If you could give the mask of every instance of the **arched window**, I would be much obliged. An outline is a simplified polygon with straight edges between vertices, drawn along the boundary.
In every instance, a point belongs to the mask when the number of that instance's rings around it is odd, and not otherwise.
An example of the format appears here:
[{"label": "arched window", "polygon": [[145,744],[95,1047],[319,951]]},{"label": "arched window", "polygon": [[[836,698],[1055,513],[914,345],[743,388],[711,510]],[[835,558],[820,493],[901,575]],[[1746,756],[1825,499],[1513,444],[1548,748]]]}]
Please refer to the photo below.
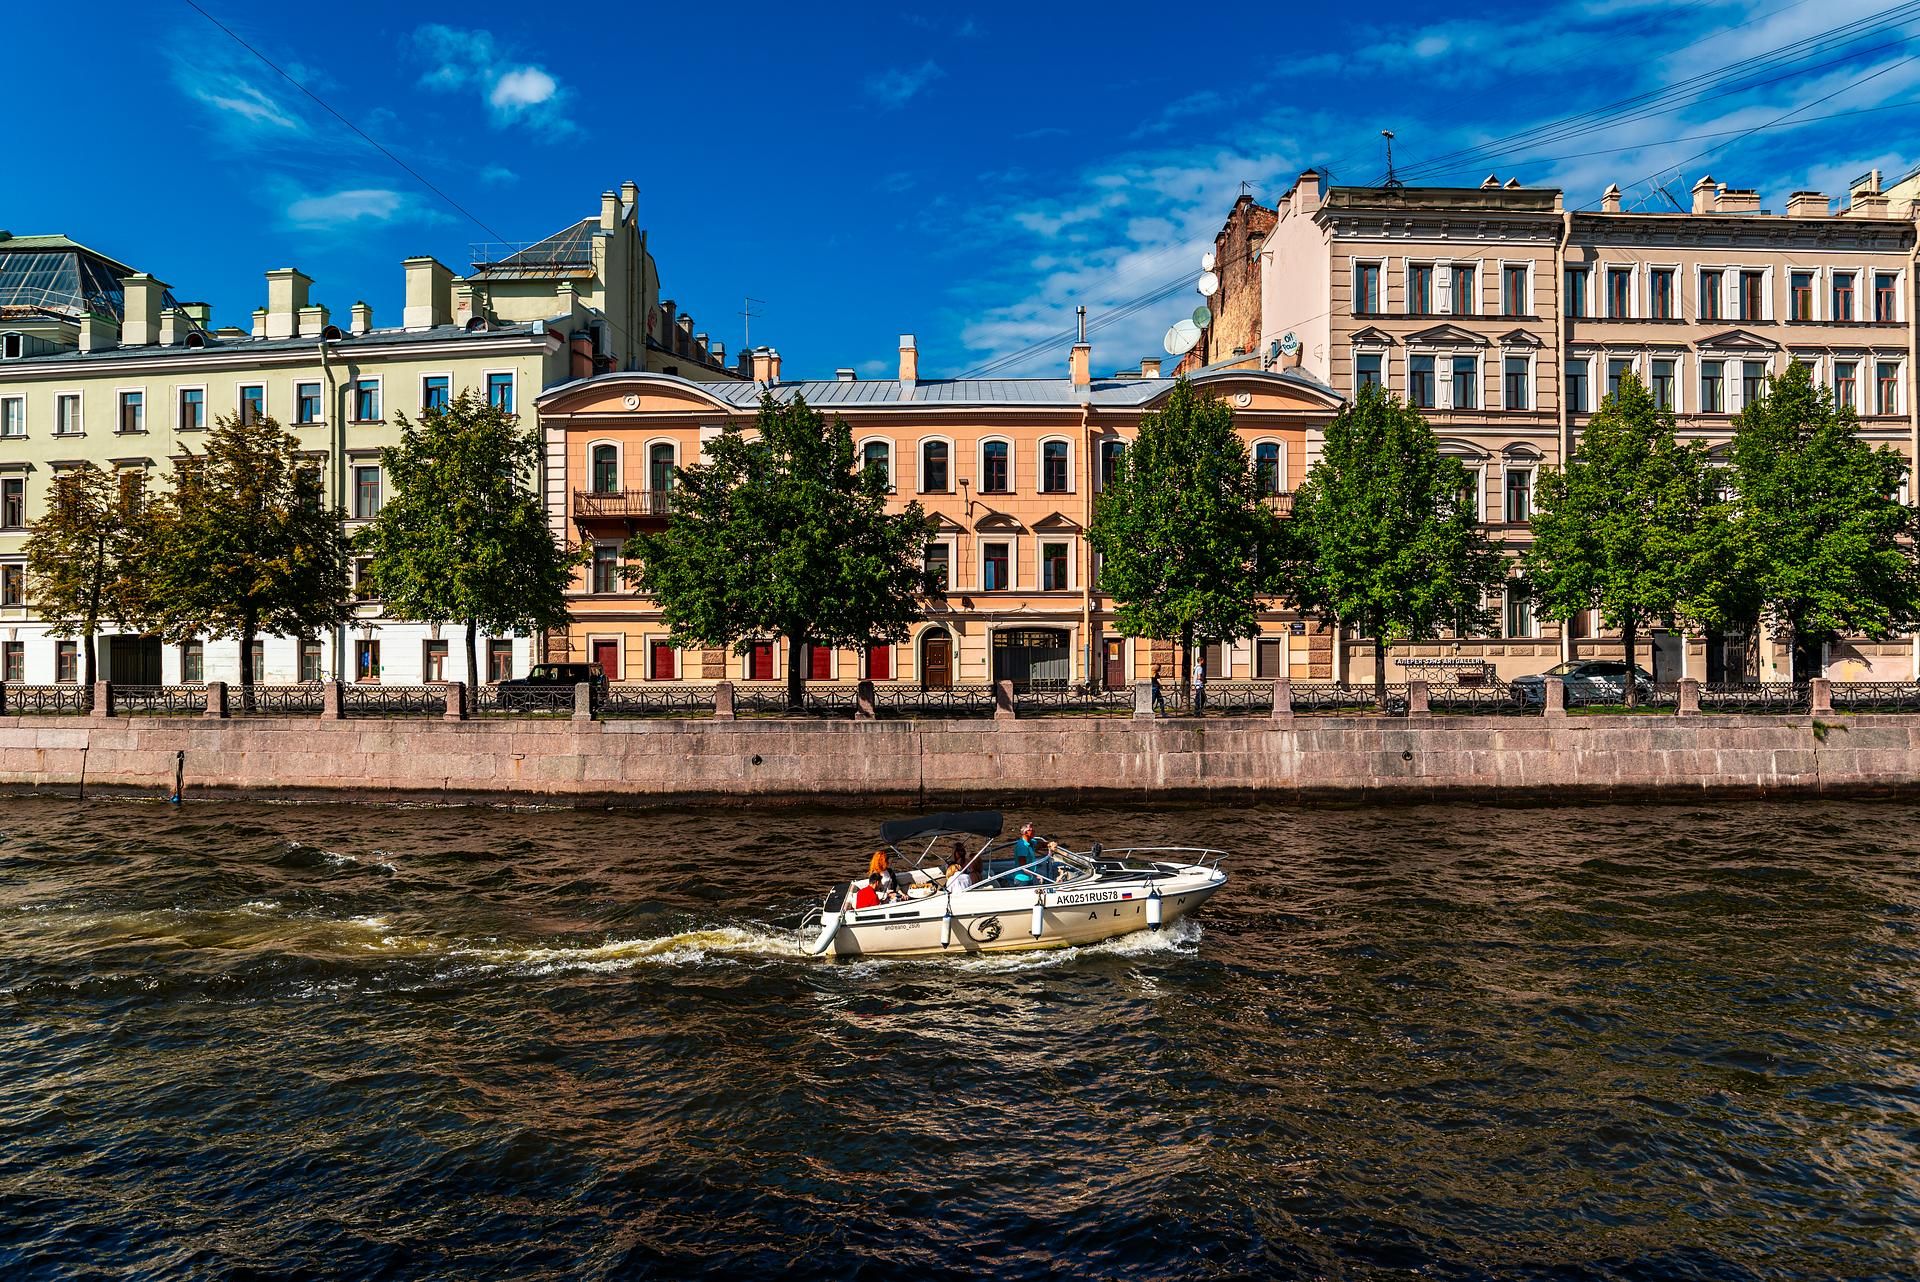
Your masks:
[{"label": "arched window", "polygon": [[611,444],[600,444],[591,448],[591,492],[598,494],[616,494],[620,489],[617,447]]},{"label": "arched window", "polygon": [[1277,495],[1283,491],[1281,448],[1278,442],[1264,441],[1256,444],[1254,452],[1254,469],[1259,491],[1262,495]]},{"label": "arched window", "polygon": [[1011,492],[1011,449],[1008,442],[995,440],[983,443],[981,455],[981,472],[980,493],[1006,494]]},{"label": "arched window", "polygon": [[1064,493],[1070,490],[1069,444],[1061,440],[1049,440],[1041,444],[1040,488],[1043,493]]},{"label": "arched window", "polygon": [[946,493],[951,492],[950,453],[948,444],[942,440],[925,441],[922,446],[921,491],[929,493]]},{"label": "arched window", "polygon": [[890,456],[891,452],[889,443],[882,440],[871,440],[864,443],[861,456],[863,470],[878,469],[881,475],[887,479],[889,489],[892,489]]},{"label": "arched window", "polygon": [[658,442],[649,447],[649,489],[656,492],[670,491],[674,487],[675,459],[675,447],[669,442]]}]

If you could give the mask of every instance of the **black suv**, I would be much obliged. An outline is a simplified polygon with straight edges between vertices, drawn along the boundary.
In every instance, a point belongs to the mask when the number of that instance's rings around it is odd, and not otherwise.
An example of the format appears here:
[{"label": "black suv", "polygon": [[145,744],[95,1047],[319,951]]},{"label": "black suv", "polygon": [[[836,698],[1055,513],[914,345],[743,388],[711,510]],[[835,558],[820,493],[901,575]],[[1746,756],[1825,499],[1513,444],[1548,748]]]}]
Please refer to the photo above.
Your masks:
[{"label": "black suv", "polygon": [[607,683],[604,673],[596,663],[541,663],[533,666],[525,677],[502,680],[496,685],[498,704],[503,709],[539,710],[559,707],[572,697],[571,692],[576,685],[584,683],[591,685],[593,702],[597,706],[605,696]]}]

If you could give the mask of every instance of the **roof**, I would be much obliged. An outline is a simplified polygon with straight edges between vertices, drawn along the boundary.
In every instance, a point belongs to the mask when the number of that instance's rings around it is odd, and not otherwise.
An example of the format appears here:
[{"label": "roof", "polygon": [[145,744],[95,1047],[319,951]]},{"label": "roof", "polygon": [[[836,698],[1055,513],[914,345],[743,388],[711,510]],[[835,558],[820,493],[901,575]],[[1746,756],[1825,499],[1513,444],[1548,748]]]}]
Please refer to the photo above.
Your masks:
[{"label": "roof", "polygon": [[[1078,389],[1067,378],[1001,379],[920,379],[909,385],[897,379],[787,381],[771,384],[751,382],[700,385],[733,405],[752,408],[768,390],[781,397],[797,394],[813,407],[900,404],[1009,405],[1075,405],[1138,406],[1156,399],[1174,383],[1173,377],[1119,379],[1094,379],[1086,389]],[[1191,381],[1197,384],[1234,377],[1276,380],[1337,399],[1337,391],[1296,370],[1276,371],[1210,367],[1196,372]]]},{"label": "roof", "polygon": [[941,812],[909,819],[891,821],[881,824],[881,839],[885,844],[894,845],[913,837],[951,833],[963,833],[989,838],[998,836],[1003,828],[1004,821],[1001,812],[984,811],[980,812]]},{"label": "roof", "polygon": [[539,241],[492,261],[474,263],[475,278],[489,279],[539,277],[576,274],[580,269],[590,269],[593,261],[592,243],[599,226],[597,217],[585,218]]},{"label": "roof", "polygon": [[[320,336],[270,339],[208,337],[200,347],[150,345],[112,348],[85,353],[73,350],[9,360],[0,365],[0,371],[26,366],[82,360],[89,362],[138,361],[159,358],[196,358],[212,352],[244,353],[250,355],[318,349]],[[358,335],[346,333],[328,343],[334,352],[348,354],[358,349],[519,337],[543,336],[547,328],[544,322],[501,324],[485,330],[471,330],[452,324],[423,330],[377,329]]]},{"label": "roof", "polygon": [[[92,313],[124,317],[123,279],[135,270],[62,234],[7,236],[0,240],[0,310],[20,310],[75,317]],[[170,291],[161,298],[163,307],[178,306]]]}]

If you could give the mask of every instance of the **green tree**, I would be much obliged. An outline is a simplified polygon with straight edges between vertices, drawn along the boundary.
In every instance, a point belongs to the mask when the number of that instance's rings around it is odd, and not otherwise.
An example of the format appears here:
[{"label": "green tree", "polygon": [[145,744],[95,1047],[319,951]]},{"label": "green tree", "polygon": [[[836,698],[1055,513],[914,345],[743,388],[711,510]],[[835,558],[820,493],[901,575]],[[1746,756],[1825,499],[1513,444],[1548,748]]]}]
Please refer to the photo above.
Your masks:
[{"label": "green tree", "polygon": [[1432,635],[1443,624],[1465,634],[1491,624],[1484,596],[1505,581],[1505,559],[1481,535],[1471,476],[1458,461],[1440,455],[1430,426],[1413,408],[1369,385],[1328,424],[1324,448],[1295,497],[1291,524],[1301,549],[1290,578],[1292,595],[1318,618],[1375,639],[1375,695],[1384,708],[1386,651],[1393,642]]},{"label": "green tree", "polygon": [[[1641,629],[1656,621],[1672,622],[1692,595],[1703,516],[1713,500],[1703,448],[1676,440],[1674,413],[1657,405],[1648,390],[1630,374],[1591,418],[1567,467],[1543,471],[1537,487],[1532,546],[1522,558],[1534,593],[1551,617],[1563,620],[1597,607],[1606,626],[1620,629],[1628,667],[1634,664]],[[1628,707],[1637,705],[1637,686],[1629,680],[1624,689]]]},{"label": "green tree", "polygon": [[1737,416],[1731,450],[1734,503],[1717,531],[1718,573],[1699,599],[1697,613],[1710,625],[1733,621],[1757,603],[1759,616],[1794,643],[1797,676],[1812,675],[1819,643],[1854,634],[1883,640],[1920,620],[1920,571],[1916,568],[1914,512],[1896,498],[1908,466],[1894,450],[1861,442],[1852,410],[1835,406],[1831,392],[1815,384],[1805,366],[1795,361],[1769,380],[1766,396]]},{"label": "green tree", "polygon": [[187,449],[173,462],[170,491],[149,503],[150,533],[138,561],[142,598],[132,607],[140,622],[170,641],[182,642],[201,635],[239,639],[241,683],[247,708],[252,706],[252,642],[263,634],[305,636],[349,620],[347,554],[340,508],[326,504],[319,465],[303,454],[298,440],[268,416],[251,421],[222,417],[209,432],[204,454]]},{"label": "green tree", "polygon": [[477,681],[476,633],[483,628],[493,635],[565,627],[569,617],[565,593],[588,552],[568,553],[551,535],[543,502],[532,479],[537,476],[541,446],[535,433],[520,431],[517,418],[468,388],[442,409],[429,409],[417,423],[399,414],[400,443],[381,452],[388,493],[379,513],[353,537],[354,550],[369,558],[364,583],[388,614],[405,620],[463,626],[468,681]]},{"label": "green tree", "polygon": [[138,489],[122,489],[114,478],[89,462],[57,475],[50,486],[46,514],[31,525],[24,551],[28,598],[53,636],[82,638],[85,682],[89,688],[97,679],[96,636],[102,619],[124,624],[130,616],[137,582],[130,563],[140,538],[141,507]]},{"label": "green tree", "polygon": [[788,643],[788,705],[797,709],[804,699],[804,656],[809,645],[852,646],[905,639],[925,600],[943,598],[943,586],[924,569],[923,557],[933,524],[915,501],[899,512],[888,512],[884,469],[858,469],[851,434],[843,420],[828,421],[797,396],[785,403],[767,394],[760,404],[754,435],[732,423],[706,444],[704,461],[679,472],[672,513],[662,532],[636,535],[627,545],[625,578],[658,601],[676,642],[747,650],[755,638],[776,634]]},{"label": "green tree", "polygon": [[1144,417],[1098,502],[1087,538],[1101,560],[1100,589],[1114,599],[1118,625],[1130,635],[1180,642],[1180,682],[1187,688],[1195,640],[1232,642],[1257,632],[1257,602],[1262,586],[1262,560],[1272,542],[1274,519],[1260,503],[1259,485],[1226,403],[1195,390],[1185,378],[1177,380],[1163,408]]}]

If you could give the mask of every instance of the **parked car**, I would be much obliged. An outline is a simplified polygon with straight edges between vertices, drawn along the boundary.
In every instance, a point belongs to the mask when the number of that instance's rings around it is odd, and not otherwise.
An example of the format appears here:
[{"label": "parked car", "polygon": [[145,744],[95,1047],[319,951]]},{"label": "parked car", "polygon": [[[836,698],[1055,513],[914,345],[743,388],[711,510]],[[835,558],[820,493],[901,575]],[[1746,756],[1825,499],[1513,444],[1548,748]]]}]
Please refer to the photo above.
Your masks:
[{"label": "parked car", "polygon": [[502,709],[540,709],[553,707],[560,690],[570,691],[578,684],[586,683],[593,687],[592,698],[596,707],[605,696],[607,684],[604,673],[597,663],[541,663],[533,666],[525,677],[501,680],[496,686],[498,703]]},{"label": "parked car", "polygon": [[[1530,705],[1544,705],[1545,677],[1556,676],[1564,680],[1567,705],[1623,703],[1625,698],[1627,665],[1623,661],[1586,660],[1561,663],[1543,673],[1518,677],[1508,684],[1517,699]],[[1652,698],[1655,685],[1653,677],[1637,664],[1633,669],[1636,692],[1640,698]]]}]

